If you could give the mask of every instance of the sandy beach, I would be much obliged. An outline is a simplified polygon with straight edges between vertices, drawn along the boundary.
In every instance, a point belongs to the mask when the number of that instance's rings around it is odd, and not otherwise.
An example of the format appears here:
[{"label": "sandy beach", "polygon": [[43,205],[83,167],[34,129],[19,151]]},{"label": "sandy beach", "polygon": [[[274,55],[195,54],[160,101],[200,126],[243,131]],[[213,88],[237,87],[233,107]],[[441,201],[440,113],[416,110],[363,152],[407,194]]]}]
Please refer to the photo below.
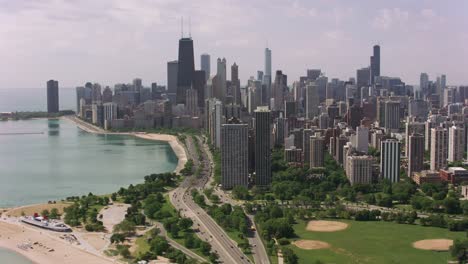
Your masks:
[{"label": "sandy beach", "polygon": [[[35,263],[42,264],[58,263],[79,264],[85,263],[89,264],[108,263],[115,263],[119,261],[105,256],[102,251],[109,245],[106,234],[102,233],[95,233],[83,232],[79,230],[73,233],[80,243],[72,242],[64,238],[62,233],[58,233],[40,229],[23,224],[18,221],[19,217],[23,213],[27,215],[32,215],[35,211],[39,213],[45,209],[57,208],[61,214],[66,203],[59,203],[55,204],[38,204],[6,209],[2,209],[0,223],[0,247],[14,251],[26,257]],[[187,155],[181,142],[179,142],[176,136],[163,134],[143,133],[134,132],[132,133],[118,133],[108,132],[100,128],[85,122],[75,117],[64,117],[64,119],[72,121],[81,129],[89,133],[104,134],[129,135],[148,140],[165,141],[170,145],[178,159],[178,163],[174,171],[177,173],[184,168],[187,159]],[[110,233],[114,225],[122,220],[128,205],[116,205],[103,211],[105,225]]]},{"label": "sandy beach", "polygon": [[60,234],[27,226],[23,224],[11,222],[6,222],[3,218],[0,222],[0,247],[14,251],[26,257],[35,263],[41,264],[44,263],[67,263],[71,264],[92,263],[114,263],[115,261],[106,257],[92,254],[79,247],[78,245],[73,245],[66,241],[60,238]]}]

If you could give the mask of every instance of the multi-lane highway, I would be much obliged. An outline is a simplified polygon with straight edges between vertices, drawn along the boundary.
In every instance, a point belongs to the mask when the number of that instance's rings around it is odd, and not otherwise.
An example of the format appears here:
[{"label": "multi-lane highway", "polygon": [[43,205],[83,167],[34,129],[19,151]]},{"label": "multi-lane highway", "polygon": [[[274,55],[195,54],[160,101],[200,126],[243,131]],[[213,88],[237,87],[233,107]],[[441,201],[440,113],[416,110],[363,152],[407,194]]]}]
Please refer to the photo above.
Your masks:
[{"label": "multi-lane highway", "polygon": [[223,263],[239,263],[247,264],[251,262],[243,252],[237,247],[237,243],[230,239],[224,231],[201,207],[194,203],[190,191],[192,188],[201,189],[205,186],[212,173],[212,165],[209,159],[205,148],[201,146],[202,155],[203,159],[199,162],[198,155],[195,149],[194,143],[191,137],[187,137],[186,141],[188,156],[194,161],[194,171],[203,163],[203,169],[198,177],[192,176],[185,178],[181,185],[170,193],[170,199],[175,208],[180,211],[182,216],[191,218],[194,223],[194,229],[198,230],[197,234],[202,240],[207,241],[212,245],[212,250],[219,255],[219,260]]}]

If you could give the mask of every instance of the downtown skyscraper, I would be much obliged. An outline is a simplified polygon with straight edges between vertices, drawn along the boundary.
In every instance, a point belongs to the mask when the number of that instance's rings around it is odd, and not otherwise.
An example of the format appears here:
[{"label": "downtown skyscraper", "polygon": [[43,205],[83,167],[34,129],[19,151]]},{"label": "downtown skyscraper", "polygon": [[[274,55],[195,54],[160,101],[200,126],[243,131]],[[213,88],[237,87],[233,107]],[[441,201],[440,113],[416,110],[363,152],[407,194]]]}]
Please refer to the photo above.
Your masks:
[{"label": "downtown skyscraper", "polygon": [[375,82],[375,78],[380,76],[380,46],[378,45],[374,45],[373,48],[373,56],[371,56],[370,61],[370,71],[371,77],[370,75],[371,80],[371,84],[374,84]]},{"label": "downtown skyscraper", "polygon": [[49,80],[47,83],[47,112],[50,113],[58,113],[59,111],[59,90],[58,81],[53,80]]},{"label": "downtown skyscraper", "polygon": [[190,38],[186,38],[182,37],[179,41],[178,63],[177,82],[177,87],[176,104],[185,104],[186,98],[186,90],[191,89],[195,69],[194,64],[194,55],[193,40]]},{"label": "downtown skyscraper", "polygon": [[200,60],[200,66],[202,71],[204,71],[205,75],[205,81],[208,80],[211,74],[211,59],[209,54],[204,53],[204,54],[201,55]]},{"label": "downtown skyscraper", "polygon": [[271,183],[272,174],[271,176],[271,150],[270,146],[271,126],[270,122],[271,114],[267,107],[259,107],[254,111],[255,125],[255,181],[255,185],[260,186],[269,186]]}]

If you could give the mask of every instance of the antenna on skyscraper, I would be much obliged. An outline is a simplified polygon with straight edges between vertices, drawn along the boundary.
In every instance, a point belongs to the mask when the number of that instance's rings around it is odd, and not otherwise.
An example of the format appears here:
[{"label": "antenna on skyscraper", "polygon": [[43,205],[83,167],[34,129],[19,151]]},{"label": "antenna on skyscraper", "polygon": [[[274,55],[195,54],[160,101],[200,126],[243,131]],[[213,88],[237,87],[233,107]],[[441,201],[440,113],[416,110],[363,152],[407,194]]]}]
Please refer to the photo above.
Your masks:
[{"label": "antenna on skyscraper", "polygon": [[181,17],[181,37],[182,39],[184,35],[183,34],[183,17]]},{"label": "antenna on skyscraper", "polygon": [[189,38],[191,38],[191,17],[189,17]]}]

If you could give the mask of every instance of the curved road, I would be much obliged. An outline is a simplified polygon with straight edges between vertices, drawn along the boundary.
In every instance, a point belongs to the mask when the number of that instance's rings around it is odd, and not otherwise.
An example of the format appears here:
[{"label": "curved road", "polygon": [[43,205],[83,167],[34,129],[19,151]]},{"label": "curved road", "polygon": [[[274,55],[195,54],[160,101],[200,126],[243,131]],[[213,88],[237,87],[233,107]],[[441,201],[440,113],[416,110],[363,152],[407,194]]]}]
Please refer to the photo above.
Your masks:
[{"label": "curved road", "polygon": [[175,208],[180,211],[182,216],[191,218],[194,223],[194,228],[200,230],[196,234],[203,240],[209,242],[212,246],[212,251],[216,252],[219,256],[219,260],[223,263],[232,263],[247,264],[251,262],[243,252],[237,247],[237,243],[230,239],[221,227],[199,206],[195,204],[190,193],[191,188],[202,189],[210,177],[213,168],[207,158],[206,150],[200,146],[203,158],[201,162],[198,159],[198,155],[196,151],[191,137],[187,137],[186,142],[188,153],[194,163],[194,172],[202,163],[204,167],[198,178],[191,176],[184,179],[180,186],[170,193],[170,199]]}]

